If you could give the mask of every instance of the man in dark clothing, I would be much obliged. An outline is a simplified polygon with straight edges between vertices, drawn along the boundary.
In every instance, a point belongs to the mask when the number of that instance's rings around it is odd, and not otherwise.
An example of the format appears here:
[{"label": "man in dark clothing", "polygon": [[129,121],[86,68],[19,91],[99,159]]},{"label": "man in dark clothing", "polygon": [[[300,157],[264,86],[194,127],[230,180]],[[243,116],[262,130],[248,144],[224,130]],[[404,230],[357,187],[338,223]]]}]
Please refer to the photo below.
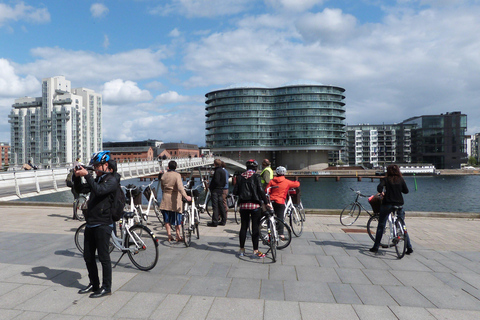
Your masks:
[{"label": "man in dark clothing", "polygon": [[[112,274],[112,269],[109,248],[110,238],[114,225],[111,209],[113,203],[113,199],[121,177],[116,171],[116,164],[114,160],[110,158],[109,151],[102,151],[94,154],[89,165],[93,165],[96,175],[95,180],[85,167],[80,166],[75,169],[74,186],[79,193],[86,193],[90,192],[90,197],[87,203],[87,209],[85,213],[86,225],[84,236],[84,258],[88,272],[90,282],[88,286],[78,291],[79,294],[91,293],[89,298],[96,298],[111,294]],[[96,251],[98,251],[98,258],[102,266],[102,285],[100,288],[100,283],[96,261]],[[81,177],[85,177],[86,183],[81,184]]]},{"label": "man in dark clothing", "polygon": [[[223,204],[223,191],[225,184],[226,179],[226,175],[225,171],[222,167],[222,161],[219,159],[214,159],[214,173],[211,180],[209,187],[211,193],[212,201],[213,212],[212,221],[206,224],[210,227],[217,227],[218,224],[222,225],[226,225],[226,216],[225,207]],[[220,216],[220,222],[218,221]]]}]

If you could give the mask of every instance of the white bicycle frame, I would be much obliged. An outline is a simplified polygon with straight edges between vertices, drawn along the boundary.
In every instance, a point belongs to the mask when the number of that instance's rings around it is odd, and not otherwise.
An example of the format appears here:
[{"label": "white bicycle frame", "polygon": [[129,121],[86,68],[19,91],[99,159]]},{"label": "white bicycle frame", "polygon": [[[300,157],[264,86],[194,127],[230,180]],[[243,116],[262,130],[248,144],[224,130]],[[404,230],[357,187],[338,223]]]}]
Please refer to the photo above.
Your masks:
[{"label": "white bicycle frame", "polygon": [[203,214],[204,211],[205,212],[208,201],[210,199],[211,195],[210,191],[208,187],[207,181],[205,180],[203,180],[202,183],[204,190],[206,190],[206,194],[205,199],[203,204],[198,204],[198,206]]}]

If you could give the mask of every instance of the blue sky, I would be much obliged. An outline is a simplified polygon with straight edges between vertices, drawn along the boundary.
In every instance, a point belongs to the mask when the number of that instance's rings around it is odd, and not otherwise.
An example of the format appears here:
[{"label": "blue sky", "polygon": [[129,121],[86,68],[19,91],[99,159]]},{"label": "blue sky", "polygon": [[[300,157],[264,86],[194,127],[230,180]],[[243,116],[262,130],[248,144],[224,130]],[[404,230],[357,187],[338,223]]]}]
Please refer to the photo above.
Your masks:
[{"label": "blue sky", "polygon": [[205,125],[204,94],[210,91],[244,83],[257,83],[274,88],[300,79],[339,86],[346,88],[347,123],[395,123],[414,116],[460,111],[468,115],[468,134],[480,132],[480,38],[475,30],[480,30],[480,0],[474,0],[152,0],[116,0],[90,1],[40,0],[8,1],[0,0],[0,141],[10,141],[8,117],[15,98],[26,96],[40,96],[42,78],[62,75],[72,82],[72,87],[87,87],[103,94],[103,141],[155,139],[171,142],[181,141],[205,145]]}]

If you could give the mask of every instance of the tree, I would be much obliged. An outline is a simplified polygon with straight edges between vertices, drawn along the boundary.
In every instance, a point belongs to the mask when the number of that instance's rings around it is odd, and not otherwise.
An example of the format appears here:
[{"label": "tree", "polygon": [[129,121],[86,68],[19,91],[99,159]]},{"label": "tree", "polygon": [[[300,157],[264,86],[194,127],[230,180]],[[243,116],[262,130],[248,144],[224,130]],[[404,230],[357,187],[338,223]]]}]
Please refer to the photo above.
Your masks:
[{"label": "tree", "polygon": [[477,159],[475,157],[471,156],[468,159],[468,164],[474,166],[478,164]]}]

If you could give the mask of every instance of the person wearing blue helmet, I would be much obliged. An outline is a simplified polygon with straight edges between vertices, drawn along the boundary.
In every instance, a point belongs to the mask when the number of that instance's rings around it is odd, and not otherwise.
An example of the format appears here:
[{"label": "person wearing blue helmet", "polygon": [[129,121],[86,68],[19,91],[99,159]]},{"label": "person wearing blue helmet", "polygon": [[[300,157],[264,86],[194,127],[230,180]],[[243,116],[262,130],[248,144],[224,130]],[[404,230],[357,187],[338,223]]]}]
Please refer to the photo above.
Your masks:
[{"label": "person wearing blue helmet", "polygon": [[[91,193],[87,205],[87,209],[84,214],[87,225],[84,234],[84,258],[88,272],[90,282],[88,286],[78,291],[81,294],[91,293],[89,298],[97,298],[111,294],[112,276],[112,270],[109,247],[111,233],[114,227],[114,223],[111,210],[117,187],[120,182],[121,177],[116,171],[116,162],[110,157],[110,151],[100,151],[92,156],[90,163],[96,174],[96,178],[94,178],[88,169],[82,165],[75,168],[74,186],[79,193]],[[100,282],[96,260],[96,252],[98,252],[98,258],[102,267],[102,284],[100,287]],[[85,177],[86,183],[81,183],[81,177]]]}]

